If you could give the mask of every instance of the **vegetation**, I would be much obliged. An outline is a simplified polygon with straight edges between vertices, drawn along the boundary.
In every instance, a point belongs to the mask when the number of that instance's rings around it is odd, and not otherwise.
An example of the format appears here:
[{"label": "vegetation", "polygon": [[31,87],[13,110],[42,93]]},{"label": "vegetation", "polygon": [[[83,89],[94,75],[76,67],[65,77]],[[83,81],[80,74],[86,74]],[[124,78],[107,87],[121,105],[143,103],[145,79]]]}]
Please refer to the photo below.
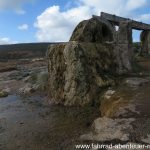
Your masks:
[{"label": "vegetation", "polygon": [[24,44],[20,44],[4,45],[0,45],[0,60],[17,59],[24,59],[29,58],[40,57],[44,57],[46,53],[46,51],[49,45],[52,44],[56,44],[54,43],[28,43]]},{"label": "vegetation", "polygon": [[135,55],[140,55],[141,53],[141,42],[134,42],[133,45],[133,51]]}]

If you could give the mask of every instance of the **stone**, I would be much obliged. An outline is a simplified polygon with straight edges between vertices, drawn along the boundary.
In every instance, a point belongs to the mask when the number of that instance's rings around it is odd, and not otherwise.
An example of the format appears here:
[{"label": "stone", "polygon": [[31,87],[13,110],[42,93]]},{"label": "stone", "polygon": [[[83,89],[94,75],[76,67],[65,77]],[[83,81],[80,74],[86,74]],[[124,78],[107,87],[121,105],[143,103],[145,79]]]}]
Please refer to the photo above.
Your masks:
[{"label": "stone", "polygon": [[129,116],[137,114],[137,116],[140,112],[136,110],[137,104],[134,103],[134,99],[133,98],[135,90],[135,88],[123,85],[124,86],[119,86],[119,88],[116,88],[114,92],[114,90],[109,90],[105,92],[101,98],[100,110],[102,118],[103,117],[116,118],[120,117],[124,117],[124,118]]},{"label": "stone", "polygon": [[128,22],[121,22],[119,26],[119,29],[117,33],[115,34],[117,34],[116,43],[114,50],[114,55],[116,55],[117,63],[119,66],[119,70],[117,71],[121,74],[132,72],[132,62],[133,58],[132,41],[132,30],[130,26],[130,23]]},{"label": "stone", "polygon": [[131,77],[133,78],[129,78],[125,79],[125,84],[127,84],[129,86],[133,87],[137,87],[142,86],[150,82],[150,79],[146,78],[145,78]]},{"label": "stone", "polygon": [[113,90],[109,90],[105,92],[104,97],[104,98],[108,99],[112,98],[110,97],[116,92]]},{"label": "stone", "polygon": [[103,12],[101,12],[101,16],[98,16],[104,18],[107,20],[111,22],[115,25],[117,25],[121,22],[131,22],[130,26],[134,29],[139,30],[149,30],[150,29],[150,25],[148,24],[136,21],[132,20],[134,19],[131,20],[131,19],[118,16],[114,15],[115,14],[110,14]]},{"label": "stone", "polygon": [[101,22],[96,18],[92,18],[88,20],[85,20],[79,23],[73,32],[72,37],[71,35],[70,41],[89,42],[93,42],[104,43],[107,41],[113,41],[113,33],[109,27],[103,22]]},{"label": "stone", "polygon": [[8,96],[10,92],[10,88],[3,88],[5,89],[1,89],[0,92],[0,98],[7,97]]},{"label": "stone", "polygon": [[10,93],[11,89],[10,91],[10,88],[6,87],[8,88],[3,89],[2,92],[9,93]]},{"label": "stone", "polygon": [[82,140],[89,141],[98,141],[102,142],[114,140],[118,139],[122,141],[128,141],[129,139],[129,133],[128,131],[132,129],[131,121],[132,123],[135,119],[134,118],[120,119],[112,119],[105,117],[101,118],[99,118],[95,120],[92,126],[93,129],[91,133],[83,135],[79,138]]},{"label": "stone", "polygon": [[31,84],[26,84],[25,86],[19,89],[19,94],[24,95],[30,94],[34,92],[35,90],[32,86]]},{"label": "stone", "polygon": [[117,42],[120,44],[132,44],[132,33],[131,22],[120,22],[119,27],[119,29],[117,33],[118,34],[117,38]]},{"label": "stone", "polygon": [[43,92],[47,90],[48,82],[48,72],[46,71],[41,71],[40,73],[36,73],[28,77],[27,77],[23,80],[25,84],[25,86],[19,89],[19,93],[24,95],[25,94],[30,94],[37,91],[43,91]]},{"label": "stone", "polygon": [[37,80],[35,84],[37,87],[33,89],[36,89],[34,90],[46,91],[47,90],[48,82],[48,72],[46,71],[42,71],[44,72],[39,72],[41,73],[37,74]]},{"label": "stone", "polygon": [[150,31],[142,31],[141,34],[140,39],[141,37],[142,51],[141,53],[143,54],[147,53],[145,54],[150,54]]},{"label": "stone", "polygon": [[113,54],[113,50],[111,46],[105,45],[99,43],[79,42],[73,41],[66,44],[61,44],[54,46],[50,47],[47,53],[48,60],[49,80],[49,95],[50,101],[57,104],[72,105],[80,105],[82,106],[86,104],[93,103],[97,100],[99,100],[99,95],[101,91],[101,88],[113,85],[115,84],[114,77],[117,71],[117,66]]},{"label": "stone", "polygon": [[0,91],[0,98],[7,97],[8,96],[8,92],[4,91]]},{"label": "stone", "polygon": [[88,104],[94,105],[96,101],[100,102],[99,97],[100,93],[104,87],[115,85],[115,77],[121,74],[128,73],[132,71],[132,58],[131,53],[132,33],[131,27],[129,22],[124,22],[120,23],[119,30],[117,33],[118,40],[115,43],[113,27],[110,29],[110,23],[109,25],[100,19],[94,17],[90,19],[80,22],[75,29],[68,43],[63,43],[50,46],[47,51],[48,65],[49,78],[48,83],[48,93],[50,102],[58,104],[69,105],[78,105],[82,106]]},{"label": "stone", "polygon": [[141,141],[146,143],[150,144],[150,135],[147,135],[147,138],[142,138]]}]

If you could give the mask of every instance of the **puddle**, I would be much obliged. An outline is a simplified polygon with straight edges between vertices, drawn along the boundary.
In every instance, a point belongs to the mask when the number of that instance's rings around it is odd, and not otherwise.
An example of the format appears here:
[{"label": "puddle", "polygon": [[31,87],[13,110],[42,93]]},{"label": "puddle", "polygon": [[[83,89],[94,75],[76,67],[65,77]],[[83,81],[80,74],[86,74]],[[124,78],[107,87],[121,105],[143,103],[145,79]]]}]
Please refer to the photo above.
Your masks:
[{"label": "puddle", "polygon": [[73,107],[51,106],[47,106],[44,102],[43,97],[37,96],[28,97],[28,98],[12,95],[5,98],[1,98],[0,101],[0,149],[9,150],[66,150],[70,150],[75,144],[77,142],[80,135],[86,132],[90,129],[90,125],[92,124],[93,120],[99,116],[98,109],[96,112],[96,108],[81,108]]}]

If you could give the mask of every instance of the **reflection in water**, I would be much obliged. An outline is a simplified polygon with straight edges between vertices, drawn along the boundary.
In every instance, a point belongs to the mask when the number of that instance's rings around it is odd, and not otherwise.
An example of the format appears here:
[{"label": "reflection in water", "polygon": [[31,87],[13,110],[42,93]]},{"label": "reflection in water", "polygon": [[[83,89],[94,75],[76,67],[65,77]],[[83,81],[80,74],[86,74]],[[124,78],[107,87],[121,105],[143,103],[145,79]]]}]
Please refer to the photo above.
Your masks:
[{"label": "reflection in water", "polygon": [[96,108],[85,108],[73,107],[51,106],[47,106],[44,102],[43,97],[38,96],[24,97],[25,98],[12,95],[5,98],[1,98],[0,101],[0,149],[13,150],[36,150],[34,149],[43,150],[61,150],[59,149],[69,150],[73,147],[75,143],[77,143],[80,135],[88,131],[91,124],[95,118],[99,116],[98,109],[96,112]]}]

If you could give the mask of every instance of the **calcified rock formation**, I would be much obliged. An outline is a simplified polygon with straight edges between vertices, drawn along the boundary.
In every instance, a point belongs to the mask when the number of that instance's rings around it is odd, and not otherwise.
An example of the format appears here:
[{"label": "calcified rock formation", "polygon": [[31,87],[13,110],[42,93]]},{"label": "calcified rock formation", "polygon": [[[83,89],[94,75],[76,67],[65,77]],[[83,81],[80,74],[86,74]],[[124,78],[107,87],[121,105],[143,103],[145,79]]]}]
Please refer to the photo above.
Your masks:
[{"label": "calcified rock formation", "polygon": [[141,37],[142,49],[142,53],[146,53],[150,54],[150,31],[144,31],[141,33]]},{"label": "calcified rock formation", "polygon": [[[130,21],[117,21],[119,26],[119,30],[115,32],[115,19],[114,23],[110,18],[107,18],[103,13],[101,17],[95,16],[88,20],[82,21],[75,29],[68,43],[66,43],[55,45],[49,47],[47,53],[48,60],[49,78],[49,95],[50,101],[58,104],[71,105],[84,105],[89,103],[93,104],[97,100],[99,100],[99,95],[102,87],[113,85],[115,84],[115,76],[119,74],[127,73],[132,71],[132,31],[133,23]],[[136,26],[136,24],[133,25]]]},{"label": "calcified rock formation", "polygon": [[83,105],[87,103],[92,103],[99,98],[100,91],[101,87],[110,85],[114,84],[113,76],[116,72],[116,68],[117,68],[114,56],[113,55],[113,48],[109,46],[98,43],[90,43],[92,42],[85,43],[81,43],[73,41],[65,45],[58,45],[50,48],[48,52],[49,62],[49,92],[50,100],[56,103],[62,103],[66,105]]}]

